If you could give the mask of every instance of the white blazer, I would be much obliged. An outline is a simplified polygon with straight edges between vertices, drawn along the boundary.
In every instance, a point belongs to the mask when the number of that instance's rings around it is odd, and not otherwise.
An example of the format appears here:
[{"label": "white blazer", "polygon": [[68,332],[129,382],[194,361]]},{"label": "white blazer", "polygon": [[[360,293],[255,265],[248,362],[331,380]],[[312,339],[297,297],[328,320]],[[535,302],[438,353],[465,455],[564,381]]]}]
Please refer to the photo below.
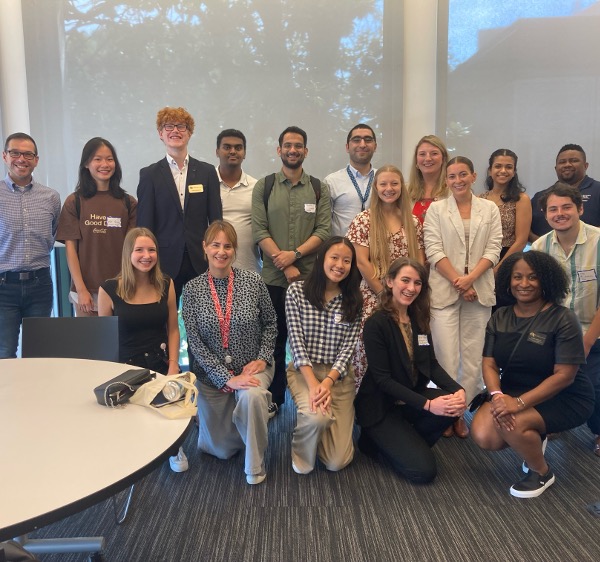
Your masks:
[{"label": "white blazer", "polygon": [[[454,197],[452,195],[446,199],[433,202],[427,212],[424,224],[424,235],[425,251],[430,265],[431,307],[441,309],[454,303],[459,299],[459,294],[449,281],[438,272],[435,266],[442,258],[447,257],[459,276],[463,276],[466,259],[466,246],[463,223]],[[469,243],[469,270],[473,269],[481,258],[486,258],[495,266],[499,261],[502,239],[502,228],[499,210],[495,203],[472,195]],[[495,282],[492,269],[489,269],[473,283],[480,304],[491,307],[496,303],[495,294]]]}]

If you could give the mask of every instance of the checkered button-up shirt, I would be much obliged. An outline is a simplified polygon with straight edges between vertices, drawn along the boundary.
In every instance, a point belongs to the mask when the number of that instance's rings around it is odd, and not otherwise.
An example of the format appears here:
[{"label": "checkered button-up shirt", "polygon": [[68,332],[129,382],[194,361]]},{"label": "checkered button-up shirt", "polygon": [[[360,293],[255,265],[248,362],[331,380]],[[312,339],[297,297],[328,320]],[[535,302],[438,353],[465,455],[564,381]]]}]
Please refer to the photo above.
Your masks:
[{"label": "checkered button-up shirt", "polygon": [[348,322],[343,318],[341,293],[326,304],[323,310],[318,310],[305,298],[303,290],[303,280],[291,284],[287,292],[285,305],[289,340],[295,366],[298,370],[302,366],[310,366],[314,363],[334,364],[332,368],[338,371],[341,377],[346,376],[349,361],[357,341],[360,327],[360,314],[353,322]]}]

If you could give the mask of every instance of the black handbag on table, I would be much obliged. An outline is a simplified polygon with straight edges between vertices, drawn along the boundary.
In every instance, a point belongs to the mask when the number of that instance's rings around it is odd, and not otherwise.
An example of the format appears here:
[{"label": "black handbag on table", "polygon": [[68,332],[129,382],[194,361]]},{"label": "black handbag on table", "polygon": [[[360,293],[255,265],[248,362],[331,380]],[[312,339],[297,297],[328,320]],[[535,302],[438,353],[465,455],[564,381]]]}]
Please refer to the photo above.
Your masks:
[{"label": "black handbag on table", "polygon": [[149,369],[130,369],[114,378],[96,387],[94,391],[98,403],[105,406],[114,407],[128,402],[130,398],[140,386],[154,379],[154,376]]}]

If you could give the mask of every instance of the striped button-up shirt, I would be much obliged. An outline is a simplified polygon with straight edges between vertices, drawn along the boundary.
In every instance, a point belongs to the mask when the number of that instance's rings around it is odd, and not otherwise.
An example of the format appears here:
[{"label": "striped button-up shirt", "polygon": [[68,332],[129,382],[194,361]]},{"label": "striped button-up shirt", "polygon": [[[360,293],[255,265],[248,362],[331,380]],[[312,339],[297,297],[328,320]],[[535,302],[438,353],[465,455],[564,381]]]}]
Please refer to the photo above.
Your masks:
[{"label": "striped button-up shirt", "polygon": [[568,253],[564,251],[558,240],[554,230],[536,240],[532,245],[531,249],[547,253],[557,259],[567,274],[570,284],[570,292],[562,304],[573,311],[581,323],[584,333],[588,330],[598,308],[600,293],[599,289],[600,245],[600,228],[589,225],[580,221],[580,227],[576,242]]}]

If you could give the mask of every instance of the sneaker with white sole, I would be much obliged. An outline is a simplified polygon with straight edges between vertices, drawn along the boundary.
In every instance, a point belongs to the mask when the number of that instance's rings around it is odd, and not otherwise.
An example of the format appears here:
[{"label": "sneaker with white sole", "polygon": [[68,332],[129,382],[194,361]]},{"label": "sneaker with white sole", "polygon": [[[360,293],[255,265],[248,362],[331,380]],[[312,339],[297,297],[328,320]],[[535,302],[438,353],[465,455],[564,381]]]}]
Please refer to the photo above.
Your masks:
[{"label": "sneaker with white sole", "polygon": [[[545,437],[543,441],[542,442],[542,454],[544,455],[545,453],[548,441],[548,437]],[[522,472],[526,474],[528,473],[530,469],[529,470],[528,464],[524,461],[523,460],[522,467]]]},{"label": "sneaker with white sole", "polygon": [[555,477],[549,466],[546,474],[542,475],[530,469],[527,475],[522,480],[515,484],[510,489],[510,494],[519,498],[531,498],[540,496],[545,490],[555,482]]},{"label": "sneaker with white sole", "polygon": [[178,473],[187,471],[189,469],[189,465],[188,460],[182,448],[180,447],[177,455],[170,457],[169,462],[171,470]]},{"label": "sneaker with white sole", "polygon": [[275,403],[271,403],[268,407],[268,418],[271,419],[278,413],[279,409],[278,405]]},{"label": "sneaker with white sole", "polygon": [[263,467],[263,469],[260,473],[251,475],[246,475],[246,480],[249,485],[254,485],[262,483],[266,478],[266,472]]}]

